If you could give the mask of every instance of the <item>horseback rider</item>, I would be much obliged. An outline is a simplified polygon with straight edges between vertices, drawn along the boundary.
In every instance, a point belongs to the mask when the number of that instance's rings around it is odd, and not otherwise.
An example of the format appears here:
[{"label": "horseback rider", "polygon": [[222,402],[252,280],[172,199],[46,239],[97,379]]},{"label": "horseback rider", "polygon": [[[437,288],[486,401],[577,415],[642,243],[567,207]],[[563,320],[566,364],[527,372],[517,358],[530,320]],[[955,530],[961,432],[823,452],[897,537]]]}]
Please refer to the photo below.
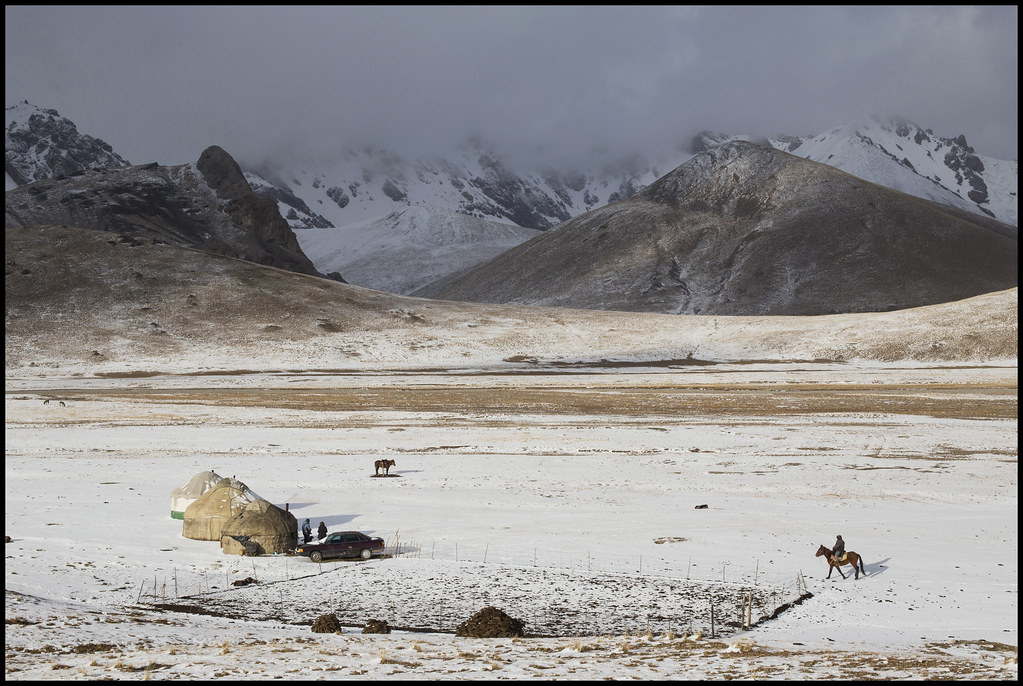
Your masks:
[{"label": "horseback rider", "polygon": [[835,543],[833,547],[833,556],[836,562],[840,562],[845,555],[845,543],[841,535],[838,535]]}]

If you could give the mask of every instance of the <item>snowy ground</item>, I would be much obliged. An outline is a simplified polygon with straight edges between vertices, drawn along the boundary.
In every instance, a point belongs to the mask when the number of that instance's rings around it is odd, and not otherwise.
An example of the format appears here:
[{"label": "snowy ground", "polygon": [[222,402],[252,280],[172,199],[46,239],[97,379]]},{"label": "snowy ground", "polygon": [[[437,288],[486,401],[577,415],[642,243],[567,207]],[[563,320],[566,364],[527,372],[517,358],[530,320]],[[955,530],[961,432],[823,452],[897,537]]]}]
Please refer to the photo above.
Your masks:
[{"label": "snowy ground", "polygon": [[[1017,368],[992,366],[720,365],[679,369],[593,369],[580,373],[169,376],[139,379],[6,378],[5,485],[5,650],[7,679],[622,679],[865,679],[1017,679]],[[169,518],[170,492],[200,470],[243,479],[257,494],[333,530],[355,529],[387,539],[389,557],[363,562],[314,563],[293,556],[227,557],[215,544],[182,538],[180,521]],[[488,604],[522,620],[534,638],[457,639],[454,627]],[[866,577],[841,579],[813,552],[840,534],[865,559]],[[339,634],[312,633],[310,625],[319,615],[333,612],[346,628]],[[742,597],[754,596],[753,629],[738,627]],[[372,478],[374,459],[394,458],[393,478]],[[369,619],[388,621],[391,634],[362,634]],[[774,619],[762,618],[802,597]]]}]

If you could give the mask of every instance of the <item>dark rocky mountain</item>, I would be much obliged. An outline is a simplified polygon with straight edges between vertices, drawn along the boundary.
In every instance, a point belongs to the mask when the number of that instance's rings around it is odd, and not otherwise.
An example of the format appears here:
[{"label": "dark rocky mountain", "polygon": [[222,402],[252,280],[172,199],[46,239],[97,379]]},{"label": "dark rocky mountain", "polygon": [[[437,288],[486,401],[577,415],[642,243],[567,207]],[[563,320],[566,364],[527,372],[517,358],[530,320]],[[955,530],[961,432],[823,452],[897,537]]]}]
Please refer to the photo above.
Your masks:
[{"label": "dark rocky mountain", "polygon": [[38,180],[6,192],[5,227],[57,224],[107,231],[119,235],[115,240],[125,242],[152,239],[310,275],[323,276],[303,252],[291,228],[280,214],[274,201],[254,194],[234,159],[216,145],[205,150],[195,165],[162,166],[152,164],[84,171],[70,177]]},{"label": "dark rocky mountain", "polygon": [[114,152],[110,145],[104,141],[79,132],[75,124],[52,109],[41,109],[25,101],[5,109],[5,171],[18,186],[40,179],[72,176],[91,169],[118,168],[129,167],[130,163]]},{"label": "dark rocky mountain", "polygon": [[631,198],[588,212],[504,253],[459,278],[442,280],[417,291],[416,295],[441,299],[683,314],[760,315],[805,315],[892,310],[948,302],[1017,285],[1017,229],[977,214],[917,198],[773,148],[737,140],[704,151]]}]

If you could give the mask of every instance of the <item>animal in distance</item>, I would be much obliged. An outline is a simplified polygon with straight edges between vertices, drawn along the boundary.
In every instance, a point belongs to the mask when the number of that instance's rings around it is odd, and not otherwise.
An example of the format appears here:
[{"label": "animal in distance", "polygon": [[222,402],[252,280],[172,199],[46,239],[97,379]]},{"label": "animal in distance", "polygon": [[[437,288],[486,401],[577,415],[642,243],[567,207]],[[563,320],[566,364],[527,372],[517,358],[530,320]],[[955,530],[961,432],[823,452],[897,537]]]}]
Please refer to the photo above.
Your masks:
[{"label": "animal in distance", "polygon": [[389,475],[389,468],[395,465],[395,460],[378,460],[374,462],[375,470],[375,475],[379,475],[381,470],[383,470],[384,476]]}]

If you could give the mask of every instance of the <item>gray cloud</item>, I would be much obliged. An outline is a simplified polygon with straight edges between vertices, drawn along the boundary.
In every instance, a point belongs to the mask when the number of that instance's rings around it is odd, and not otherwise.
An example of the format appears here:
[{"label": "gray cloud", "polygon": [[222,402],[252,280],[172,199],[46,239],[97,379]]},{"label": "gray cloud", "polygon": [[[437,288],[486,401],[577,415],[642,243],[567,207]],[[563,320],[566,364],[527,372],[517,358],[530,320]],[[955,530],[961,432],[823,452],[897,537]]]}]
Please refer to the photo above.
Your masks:
[{"label": "gray cloud", "polygon": [[686,143],[699,129],[767,135],[817,133],[866,115],[903,116],[946,137],[963,134],[979,152],[1008,160],[1017,158],[1017,7],[467,7],[6,7],[6,103],[22,100],[57,110],[132,161],[172,164],[194,161],[206,146],[217,143],[244,162],[259,162],[261,157],[328,158],[347,146],[373,143],[409,154],[440,152],[476,134],[521,157],[574,158],[596,149],[650,151]]}]

